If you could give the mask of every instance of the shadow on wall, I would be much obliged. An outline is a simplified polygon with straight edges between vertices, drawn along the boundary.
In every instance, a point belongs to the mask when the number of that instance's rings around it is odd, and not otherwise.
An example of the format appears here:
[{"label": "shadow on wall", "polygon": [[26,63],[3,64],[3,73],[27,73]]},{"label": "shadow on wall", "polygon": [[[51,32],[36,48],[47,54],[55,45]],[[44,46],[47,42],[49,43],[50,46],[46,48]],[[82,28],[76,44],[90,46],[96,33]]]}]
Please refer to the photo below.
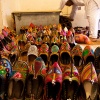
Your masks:
[{"label": "shadow on wall", "polygon": [[13,15],[6,15],[6,21],[5,19],[6,23],[5,21],[6,25],[4,26],[7,26],[13,29],[14,29],[14,20],[12,16]]}]

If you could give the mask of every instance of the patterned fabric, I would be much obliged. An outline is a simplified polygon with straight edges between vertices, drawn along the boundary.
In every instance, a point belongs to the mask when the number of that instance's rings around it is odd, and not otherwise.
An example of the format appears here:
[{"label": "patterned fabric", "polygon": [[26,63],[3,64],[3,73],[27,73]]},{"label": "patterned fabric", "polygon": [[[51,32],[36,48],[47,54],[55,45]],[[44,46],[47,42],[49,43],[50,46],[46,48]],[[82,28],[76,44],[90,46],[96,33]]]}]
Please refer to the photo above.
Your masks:
[{"label": "patterned fabric", "polygon": [[27,43],[24,48],[26,48],[24,50],[20,51],[20,54],[24,52],[28,52],[29,48],[31,45],[30,43]]},{"label": "patterned fabric", "polygon": [[[60,58],[61,60],[62,58],[61,57],[63,53],[67,53],[71,58],[70,50],[71,50],[69,43],[68,45],[68,42],[64,42],[64,44],[63,42],[60,48]],[[63,72],[66,66],[66,64],[63,64],[60,59],[60,63],[60,65]],[[66,59],[65,57],[64,59]],[[66,56],[66,55],[65,54],[65,56]],[[68,65],[68,64],[67,63],[67,65]]]},{"label": "patterned fabric", "polygon": [[72,35],[72,31],[69,30],[66,36],[69,37]]},{"label": "patterned fabric", "polygon": [[29,27],[27,31],[27,32],[32,33],[32,27]]},{"label": "patterned fabric", "polygon": [[63,52],[69,52],[70,50],[71,49],[69,44],[67,43],[69,42],[66,42],[62,43],[62,44],[60,48],[60,54]]},{"label": "patterned fabric", "polygon": [[4,58],[3,57],[0,61],[0,76],[6,78],[6,73],[8,72],[11,76],[12,71],[12,67],[11,64],[8,59]]},{"label": "patterned fabric", "polygon": [[39,51],[39,55],[44,54],[48,55],[49,51],[49,46],[46,44],[42,44]]},{"label": "patterned fabric", "polygon": [[7,34],[11,33],[11,31],[8,27],[4,27],[5,32],[7,32]]},{"label": "patterned fabric", "polygon": [[80,76],[76,67],[72,65],[68,68],[67,66],[66,68],[63,75],[63,80],[67,80],[66,79],[72,82],[73,81],[77,81],[80,85]]},{"label": "patterned fabric", "polygon": [[60,52],[59,51],[59,47],[57,45],[53,45],[51,48],[51,52],[54,53]]},{"label": "patterned fabric", "polygon": [[51,44],[54,43],[58,44],[59,42],[59,40],[56,35],[54,35],[51,40]]},{"label": "patterned fabric", "polygon": [[28,50],[28,56],[31,55],[35,55],[37,58],[38,54],[38,49],[35,45],[31,45]]},{"label": "patterned fabric", "polygon": [[76,55],[81,57],[82,59],[82,47],[79,45],[75,45],[71,52],[72,56],[73,59],[75,55],[76,57]]},{"label": "patterned fabric", "polygon": [[[52,55],[57,55],[55,56],[59,57],[59,47],[57,45],[53,45],[51,48],[51,52],[49,60],[53,60],[50,58],[54,56]],[[58,57],[56,60],[58,61]]]},{"label": "patterned fabric", "polygon": [[99,57],[100,55],[100,47],[97,47],[94,52],[95,57]]},{"label": "patterned fabric", "polygon": [[60,33],[60,35],[65,36],[66,36],[66,31],[63,31],[63,29]]},{"label": "patterned fabric", "polygon": [[18,37],[18,41],[24,41],[26,44],[27,40],[26,34],[20,34]]},{"label": "patterned fabric", "polygon": [[[47,100],[48,97],[48,100],[51,98],[53,98],[55,100],[59,100],[60,95],[61,91],[62,83],[62,72],[59,65],[58,66],[58,62],[55,62],[50,68],[47,74],[46,73],[45,84],[45,90],[44,97],[46,97],[45,100]],[[51,94],[48,94],[49,93]]]},{"label": "patterned fabric", "polygon": [[[6,95],[4,95],[6,91],[5,92],[6,89],[6,84],[7,86],[6,82],[6,78],[8,81],[9,76],[10,76],[11,76],[12,72],[12,67],[8,59],[4,58],[1,58],[0,61],[0,100],[4,100],[4,96]],[[7,74],[9,73],[9,75]],[[8,77],[7,78],[7,76],[8,76]]]},{"label": "patterned fabric", "polygon": [[8,32],[3,29],[2,28],[2,33],[4,36],[8,36]]},{"label": "patterned fabric", "polygon": [[34,38],[36,37],[36,33],[35,32],[31,34],[29,33],[26,34],[27,38],[27,42],[28,41],[32,43],[35,43],[35,39]]},{"label": "patterned fabric", "polygon": [[17,61],[13,67],[12,70],[12,78],[16,78],[15,79],[17,78],[18,79],[25,79],[28,72],[28,66],[26,62],[22,61]]},{"label": "patterned fabric", "polygon": [[33,74],[32,68],[34,61],[38,56],[38,49],[36,45],[31,45],[28,50],[27,57],[28,64],[29,68],[29,73]]},{"label": "patterned fabric", "polygon": [[34,60],[33,69],[34,78],[37,78],[38,74],[39,75],[45,76],[46,74],[46,67],[44,62],[41,57],[38,57]]},{"label": "patterned fabric", "polygon": [[48,36],[44,36],[43,41],[43,43],[50,43],[50,37]]},{"label": "patterned fabric", "polygon": [[75,65],[80,73],[81,73],[82,67],[82,53],[83,51],[81,46],[79,45],[75,45],[72,50],[71,52],[73,63],[75,63],[75,60],[79,60],[78,59],[74,59],[75,55],[76,56],[80,57],[79,61],[79,65],[78,63],[79,66],[77,66]]},{"label": "patterned fabric", "polygon": [[43,59],[45,64],[48,70],[48,62],[49,50],[49,46],[46,44],[42,44],[39,50],[39,56]]},{"label": "patterned fabric", "polygon": [[62,83],[62,72],[60,68],[60,67],[56,61],[50,68],[46,76],[45,81],[46,83],[51,82],[54,84],[56,82],[60,82],[61,85]]},{"label": "patterned fabric", "polygon": [[62,27],[61,24],[58,24],[58,25],[57,29],[59,33],[62,31]]},{"label": "patterned fabric", "polygon": [[17,38],[18,40],[18,47],[19,51],[23,51],[25,48],[26,42],[27,44],[27,39],[26,34],[20,34],[20,36],[19,34]]},{"label": "patterned fabric", "polygon": [[95,70],[96,68],[98,75],[100,71],[100,62],[99,64],[100,60],[100,47],[97,47],[94,52],[95,60]]},{"label": "patterned fabric", "polygon": [[0,36],[1,40],[2,41],[0,41],[4,49],[4,50],[11,51],[16,45],[15,44],[16,42],[12,40],[9,36],[5,36],[1,34]]},{"label": "patterned fabric", "polygon": [[37,37],[35,43],[37,45],[41,45],[42,43],[42,38],[41,37]]},{"label": "patterned fabric", "polygon": [[31,22],[29,26],[33,28],[36,26],[32,23]]},{"label": "patterned fabric", "polygon": [[90,48],[92,47],[88,45],[84,48],[83,53],[83,55],[82,55],[85,62],[88,56],[93,56],[94,58],[94,52],[92,48]]},{"label": "patterned fabric", "polygon": [[94,67],[92,63],[90,61],[83,69],[81,75],[81,81],[82,83],[87,80],[87,81],[96,82],[98,81],[96,72]]},{"label": "patterned fabric", "polygon": [[67,42],[67,40],[66,36],[64,36],[60,35],[60,44],[64,43],[62,42]]}]

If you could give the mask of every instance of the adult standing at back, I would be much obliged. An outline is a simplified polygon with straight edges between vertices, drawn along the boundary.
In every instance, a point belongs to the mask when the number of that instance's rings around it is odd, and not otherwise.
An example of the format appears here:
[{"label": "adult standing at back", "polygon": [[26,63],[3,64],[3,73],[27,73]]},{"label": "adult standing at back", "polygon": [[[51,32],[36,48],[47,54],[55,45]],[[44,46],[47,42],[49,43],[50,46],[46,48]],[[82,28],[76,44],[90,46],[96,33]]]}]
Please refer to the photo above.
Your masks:
[{"label": "adult standing at back", "polygon": [[63,1],[63,5],[60,7],[62,7],[61,10],[63,9],[65,3],[68,7],[69,6],[71,6],[71,5],[69,5],[68,1],[69,2],[72,2],[72,11],[71,10],[70,18],[73,19],[75,18],[73,17],[77,14],[76,13],[78,6],[85,6],[86,15],[89,23],[90,30],[90,34],[89,35],[90,39],[94,42],[97,41],[98,33],[98,25],[100,17],[100,0],[61,0]]},{"label": "adult standing at back", "polygon": [[97,41],[98,31],[98,25],[100,17],[100,0],[82,0],[84,1],[86,14],[89,24],[90,30],[90,36],[89,34],[90,39],[94,42]]},{"label": "adult standing at back", "polygon": [[84,6],[84,1],[82,0],[61,0],[60,5],[60,10],[62,10],[66,4],[66,6],[72,6],[71,15],[70,13],[69,19],[75,20],[74,19],[74,18],[76,14],[76,12],[78,8],[78,6]]},{"label": "adult standing at back", "polygon": [[100,16],[100,0],[68,0],[71,1],[74,3],[72,7],[72,10],[70,16],[71,19],[75,19],[74,18],[76,14],[76,12],[78,8],[78,6],[85,6],[85,10],[88,21],[89,22],[90,32],[89,36],[90,38],[93,42],[97,41],[99,27],[98,27]]},{"label": "adult standing at back", "polygon": [[[72,8],[69,18],[73,21],[75,17],[76,13],[77,9],[78,11],[78,6],[84,6],[84,1],[82,0],[70,0],[68,1],[73,2]],[[65,4],[69,6],[67,3]]]}]

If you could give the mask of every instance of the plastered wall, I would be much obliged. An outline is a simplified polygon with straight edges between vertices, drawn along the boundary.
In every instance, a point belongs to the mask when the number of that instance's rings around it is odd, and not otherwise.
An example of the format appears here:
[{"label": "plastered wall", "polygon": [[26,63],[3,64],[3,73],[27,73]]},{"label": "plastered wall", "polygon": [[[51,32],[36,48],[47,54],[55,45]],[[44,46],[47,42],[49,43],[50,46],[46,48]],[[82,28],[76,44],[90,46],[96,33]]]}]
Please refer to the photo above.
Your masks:
[{"label": "plastered wall", "polygon": [[86,17],[85,11],[83,6],[82,8],[81,6],[81,10],[77,10],[75,18],[73,22],[72,23],[74,27],[79,26],[80,26],[84,27],[89,26],[88,21]]},{"label": "plastered wall", "polygon": [[20,10],[25,11],[42,11],[55,10],[59,9],[61,0],[19,0],[20,2]]},{"label": "plastered wall", "polygon": [[[3,27],[3,23],[2,16],[2,9],[0,9],[0,33]],[[0,2],[0,8],[2,8],[1,1]]]},{"label": "plastered wall", "polygon": [[2,7],[1,5],[2,15],[2,22],[3,26],[5,26],[13,28],[13,21],[12,12],[19,10],[18,2],[19,3],[17,0],[1,0],[1,3]]}]

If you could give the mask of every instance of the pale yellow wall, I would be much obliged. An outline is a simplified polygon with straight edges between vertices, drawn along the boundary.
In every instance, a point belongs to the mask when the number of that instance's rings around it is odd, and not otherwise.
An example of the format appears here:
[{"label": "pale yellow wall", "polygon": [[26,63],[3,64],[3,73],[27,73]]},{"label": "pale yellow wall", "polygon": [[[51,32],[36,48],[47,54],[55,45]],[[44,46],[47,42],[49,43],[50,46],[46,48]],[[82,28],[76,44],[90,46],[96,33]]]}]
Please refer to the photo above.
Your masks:
[{"label": "pale yellow wall", "polygon": [[1,0],[0,1],[0,34],[3,27],[3,23],[2,16],[2,8],[1,10],[2,7]]},{"label": "pale yellow wall", "polygon": [[43,11],[54,10],[58,10],[60,5],[61,0],[19,0],[20,2],[20,10],[23,11]]},{"label": "pale yellow wall", "polygon": [[19,5],[18,7],[19,3],[18,5],[19,2],[16,0],[1,0],[2,10],[3,26],[12,27],[13,27],[13,21],[12,12],[17,11],[18,8],[19,10]]}]

